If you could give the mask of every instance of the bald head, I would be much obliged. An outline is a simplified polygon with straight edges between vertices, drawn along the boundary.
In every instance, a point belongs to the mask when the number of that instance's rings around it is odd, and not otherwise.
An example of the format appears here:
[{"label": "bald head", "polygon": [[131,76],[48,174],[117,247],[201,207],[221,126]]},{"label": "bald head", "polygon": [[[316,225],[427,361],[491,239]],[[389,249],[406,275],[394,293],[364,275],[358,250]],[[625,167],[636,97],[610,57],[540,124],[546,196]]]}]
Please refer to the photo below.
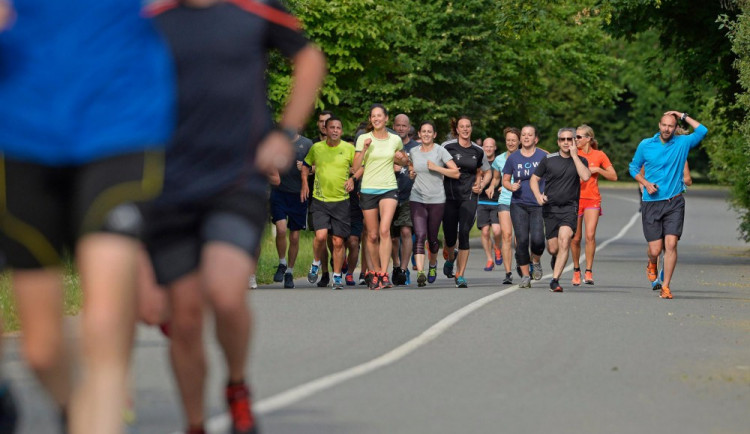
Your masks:
[{"label": "bald head", "polygon": [[407,115],[403,114],[397,114],[394,119],[394,129],[401,138],[402,142],[406,143],[410,140],[408,136],[409,131],[411,126],[410,121]]}]

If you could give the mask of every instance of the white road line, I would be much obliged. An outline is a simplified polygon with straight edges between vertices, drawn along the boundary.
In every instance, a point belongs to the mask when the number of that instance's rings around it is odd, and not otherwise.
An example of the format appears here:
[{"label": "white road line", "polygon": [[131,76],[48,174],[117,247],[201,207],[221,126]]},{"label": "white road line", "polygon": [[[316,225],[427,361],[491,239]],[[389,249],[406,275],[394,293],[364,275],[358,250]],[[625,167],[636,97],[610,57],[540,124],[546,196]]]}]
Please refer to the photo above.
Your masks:
[{"label": "white road line", "polygon": [[[293,388],[255,403],[254,410],[257,415],[263,415],[282,409],[324,390],[331,388],[351,379],[362,376],[383,367],[394,363],[438,337],[459,321],[480,308],[506,295],[513,293],[519,289],[517,285],[501,290],[477,300],[450,314],[416,337],[396,348],[370,361],[339,372],[328,375]],[[209,419],[206,425],[207,432],[224,432],[230,427],[230,416],[225,413]],[[627,232],[639,219],[641,213],[636,213],[617,235],[603,242],[597,246],[597,252],[613,242],[623,237]],[[572,269],[571,263],[564,271]]]}]

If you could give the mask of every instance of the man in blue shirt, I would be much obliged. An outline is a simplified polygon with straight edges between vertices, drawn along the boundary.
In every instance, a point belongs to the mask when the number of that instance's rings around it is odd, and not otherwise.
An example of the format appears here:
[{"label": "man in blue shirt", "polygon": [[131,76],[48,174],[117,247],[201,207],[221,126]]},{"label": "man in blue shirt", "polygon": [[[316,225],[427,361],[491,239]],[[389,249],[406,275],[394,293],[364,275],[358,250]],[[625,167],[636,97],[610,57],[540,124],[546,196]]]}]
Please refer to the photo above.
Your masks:
[{"label": "man in blue shirt", "polygon": [[[644,235],[648,243],[648,253],[647,278],[653,283],[657,277],[657,263],[659,254],[665,249],[663,269],[664,275],[660,297],[666,299],[671,299],[672,295],[669,287],[677,259],[677,244],[682,232],[684,220],[685,202],[682,194],[684,190],[683,177],[683,170],[689,150],[697,146],[707,133],[708,129],[687,114],[669,110],[662,117],[659,124],[659,132],[652,137],[641,141],[629,166],[629,173],[644,187],[643,192],[642,222]],[[686,122],[695,129],[691,135],[675,135],[678,119]],[[644,174],[639,173],[643,166]]]}]

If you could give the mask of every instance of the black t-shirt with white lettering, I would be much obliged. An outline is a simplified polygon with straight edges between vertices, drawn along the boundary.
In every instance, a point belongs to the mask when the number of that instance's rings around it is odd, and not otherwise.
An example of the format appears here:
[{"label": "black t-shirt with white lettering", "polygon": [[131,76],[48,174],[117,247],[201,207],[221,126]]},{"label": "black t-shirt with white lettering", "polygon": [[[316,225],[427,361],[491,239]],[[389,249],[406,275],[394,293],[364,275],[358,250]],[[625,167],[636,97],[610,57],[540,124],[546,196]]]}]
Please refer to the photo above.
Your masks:
[{"label": "black t-shirt with white lettering", "polygon": [[450,153],[459,169],[460,175],[459,179],[444,177],[444,185],[446,196],[446,200],[477,200],[477,194],[472,192],[472,187],[476,179],[478,169],[485,171],[491,169],[486,157],[482,148],[472,143],[469,147],[462,147],[455,138],[441,145]]}]

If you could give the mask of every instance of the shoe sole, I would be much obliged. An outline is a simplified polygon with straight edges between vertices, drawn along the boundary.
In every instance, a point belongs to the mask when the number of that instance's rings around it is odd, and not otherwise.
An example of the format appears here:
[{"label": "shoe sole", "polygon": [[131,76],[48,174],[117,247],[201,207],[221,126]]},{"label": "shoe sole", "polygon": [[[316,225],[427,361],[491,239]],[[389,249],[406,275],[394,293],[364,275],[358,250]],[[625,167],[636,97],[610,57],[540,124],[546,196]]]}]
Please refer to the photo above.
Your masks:
[{"label": "shoe sole", "polygon": [[533,272],[532,271],[532,276],[533,280],[541,280],[541,279],[543,275],[542,271],[540,271],[535,268]]},{"label": "shoe sole", "polygon": [[660,290],[662,289],[662,285],[661,282],[655,281],[657,282],[652,282],[652,289],[653,291]]},{"label": "shoe sole", "polygon": [[551,289],[550,288],[550,292],[559,293],[563,292],[563,288],[557,287],[559,288]]},{"label": "shoe sole", "polygon": [[588,280],[583,282],[586,284],[589,285],[594,285],[594,281],[592,280]]},{"label": "shoe sole", "polygon": [[308,274],[307,278],[308,282],[312,284],[316,283],[318,279],[318,275],[316,274],[314,275]]}]

